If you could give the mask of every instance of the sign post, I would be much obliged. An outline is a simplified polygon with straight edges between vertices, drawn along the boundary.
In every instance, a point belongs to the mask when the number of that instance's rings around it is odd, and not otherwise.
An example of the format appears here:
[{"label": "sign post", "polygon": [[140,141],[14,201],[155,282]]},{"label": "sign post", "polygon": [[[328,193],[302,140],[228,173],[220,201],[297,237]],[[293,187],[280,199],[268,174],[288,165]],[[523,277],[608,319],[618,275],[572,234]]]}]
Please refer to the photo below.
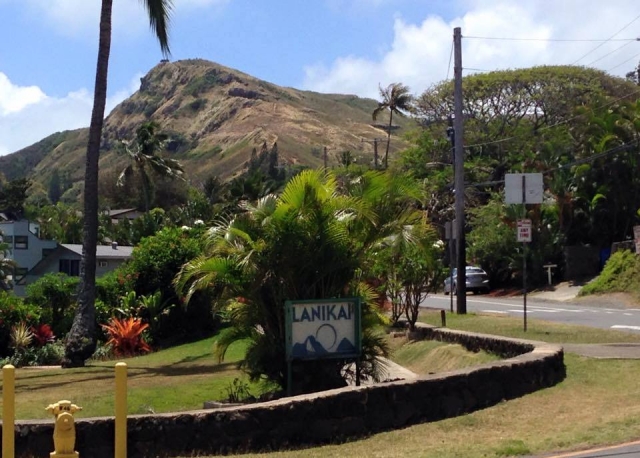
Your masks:
[{"label": "sign post", "polygon": [[531,230],[532,228],[532,223],[530,219],[522,219],[517,221],[517,241],[523,243],[523,299],[524,321],[524,331],[527,332],[527,259],[526,252],[527,250],[527,243],[531,242],[532,238]]},{"label": "sign post", "polygon": [[[524,207],[523,212],[526,217],[526,204],[540,204],[543,200],[543,177],[541,173],[521,173],[519,174],[505,174],[505,203],[510,204],[522,204]],[[517,240],[523,243],[523,300],[524,322],[524,331],[527,332],[527,243],[530,243],[532,239],[532,229],[531,220],[527,219],[518,220],[517,233]]]},{"label": "sign post", "polygon": [[286,324],[287,393],[291,395],[292,381],[292,361],[297,360],[309,360],[338,358],[347,359],[355,359],[356,367],[356,385],[359,385],[359,360],[361,353],[362,342],[361,335],[361,298],[342,298],[336,299],[285,301]]}]

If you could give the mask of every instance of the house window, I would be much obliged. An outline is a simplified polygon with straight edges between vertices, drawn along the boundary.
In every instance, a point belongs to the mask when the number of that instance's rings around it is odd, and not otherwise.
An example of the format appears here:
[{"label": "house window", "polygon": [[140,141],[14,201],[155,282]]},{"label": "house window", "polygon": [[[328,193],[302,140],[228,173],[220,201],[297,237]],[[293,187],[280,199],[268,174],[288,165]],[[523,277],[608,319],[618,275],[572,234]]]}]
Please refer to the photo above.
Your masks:
[{"label": "house window", "polygon": [[80,272],[80,260],[59,259],[59,272],[64,273],[70,276],[79,276]]},{"label": "house window", "polygon": [[100,266],[98,267],[108,267],[108,262],[106,261],[99,261],[98,265]]},{"label": "house window", "polygon": [[17,249],[28,249],[28,240],[29,242],[28,236],[15,236],[14,239],[14,248]]},{"label": "house window", "polygon": [[0,236],[0,241],[9,245],[10,248],[14,247],[13,246],[13,236],[6,235],[4,236]]},{"label": "house window", "polygon": [[42,249],[42,258],[44,258],[46,257],[54,251],[54,249],[49,248],[46,248]]}]

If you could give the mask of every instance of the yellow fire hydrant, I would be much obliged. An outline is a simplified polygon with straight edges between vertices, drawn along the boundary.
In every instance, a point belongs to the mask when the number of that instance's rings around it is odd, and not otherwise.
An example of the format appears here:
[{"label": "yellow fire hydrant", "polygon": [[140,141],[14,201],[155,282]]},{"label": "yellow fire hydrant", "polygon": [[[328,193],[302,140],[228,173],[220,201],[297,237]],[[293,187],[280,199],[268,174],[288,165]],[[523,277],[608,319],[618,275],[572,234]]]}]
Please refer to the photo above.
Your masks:
[{"label": "yellow fire hydrant", "polygon": [[74,419],[73,413],[83,409],[67,400],[62,400],[54,404],[49,405],[46,410],[55,416],[54,439],[54,452],[50,453],[50,458],[79,458],[78,452],[74,451],[76,435]]}]

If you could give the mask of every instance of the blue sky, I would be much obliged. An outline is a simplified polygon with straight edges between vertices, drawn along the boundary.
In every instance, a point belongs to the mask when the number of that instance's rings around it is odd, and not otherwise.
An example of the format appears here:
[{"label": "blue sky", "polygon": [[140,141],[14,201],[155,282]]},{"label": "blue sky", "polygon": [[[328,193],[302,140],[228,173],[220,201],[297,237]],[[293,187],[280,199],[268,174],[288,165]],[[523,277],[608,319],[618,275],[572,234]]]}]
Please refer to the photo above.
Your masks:
[{"label": "blue sky", "polygon": [[[635,0],[554,0],[332,0],[175,0],[171,34],[172,59],[203,58],[237,69],[276,84],[325,92],[351,93],[376,98],[379,84],[404,82],[417,94],[452,74],[449,63],[453,27],[460,26],[464,36],[537,38],[541,41],[463,39],[463,64],[466,75],[475,71],[549,64],[572,64],[593,66],[622,76],[640,61],[640,42],[614,41],[620,38],[640,37],[640,4]],[[0,155],[16,151],[56,131],[89,125],[97,44],[99,0],[0,0],[0,14],[4,25],[0,29]],[[144,11],[137,0],[114,0],[114,24],[109,83],[109,109],[137,90],[140,78],[162,59],[159,48],[148,27]],[[607,39],[613,36],[614,40],[601,42],[577,41],[558,42],[547,39]]]}]

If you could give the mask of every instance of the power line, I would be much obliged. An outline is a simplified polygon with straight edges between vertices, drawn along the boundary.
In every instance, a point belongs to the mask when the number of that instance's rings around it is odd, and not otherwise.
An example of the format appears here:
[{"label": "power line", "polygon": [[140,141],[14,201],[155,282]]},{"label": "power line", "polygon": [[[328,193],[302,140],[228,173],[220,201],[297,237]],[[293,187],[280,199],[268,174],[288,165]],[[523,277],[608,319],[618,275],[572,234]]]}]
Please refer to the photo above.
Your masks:
[{"label": "power line", "polygon": [[452,39],[450,51],[449,62],[447,68],[447,74],[445,82],[449,80],[449,73],[451,68],[452,58],[453,56],[454,44]]},{"label": "power line", "polygon": [[633,23],[640,18],[640,15],[638,15],[608,39],[601,43],[590,51],[588,52],[572,63],[572,65],[574,65],[588,55],[592,53],[601,47],[605,44],[610,41],[613,41],[613,38],[628,27]]},{"label": "power line", "polygon": [[598,62],[612,54],[629,45],[634,42],[629,41],[618,47],[606,54],[597,59],[592,61],[585,65],[588,67],[591,66],[597,62]]},{"label": "power line", "polygon": [[[516,136],[511,136],[505,138],[496,140],[469,145],[464,145],[465,149],[484,146],[506,142],[516,138]],[[592,111],[599,110],[615,103],[619,101],[635,95],[640,93],[640,88],[638,90],[620,97],[616,99],[610,101],[598,107],[592,108],[589,110]],[[548,126],[541,127],[538,132],[544,131],[572,121],[584,115],[580,114],[567,119]]]},{"label": "power line", "polygon": [[[465,36],[462,38],[469,39],[496,40],[501,41],[533,41],[556,42],[601,42],[605,43],[611,41],[640,41],[640,38],[620,38],[616,39],[612,38],[606,39],[565,39],[543,38],[528,38],[506,37],[494,37],[472,36]],[[624,28],[620,30],[620,31],[613,35],[614,36],[621,32]],[[634,21],[640,17],[639,15]],[[625,28],[631,24],[630,22]]]},{"label": "power line", "polygon": [[630,58],[615,66],[609,69],[608,72],[609,72],[623,65],[632,60],[633,60],[639,56],[640,56],[640,53],[639,53],[637,54],[636,54]]},{"label": "power line", "polygon": [[[541,172],[544,175],[550,174],[556,171],[572,167],[576,165],[592,162],[596,160],[610,155],[628,151],[634,146],[640,146],[640,140],[634,140],[614,147],[601,153],[596,154],[564,164],[552,169]],[[469,183],[465,183],[465,188],[468,187],[490,186],[495,185],[502,184],[506,181],[504,180],[496,180],[481,182]]]}]

